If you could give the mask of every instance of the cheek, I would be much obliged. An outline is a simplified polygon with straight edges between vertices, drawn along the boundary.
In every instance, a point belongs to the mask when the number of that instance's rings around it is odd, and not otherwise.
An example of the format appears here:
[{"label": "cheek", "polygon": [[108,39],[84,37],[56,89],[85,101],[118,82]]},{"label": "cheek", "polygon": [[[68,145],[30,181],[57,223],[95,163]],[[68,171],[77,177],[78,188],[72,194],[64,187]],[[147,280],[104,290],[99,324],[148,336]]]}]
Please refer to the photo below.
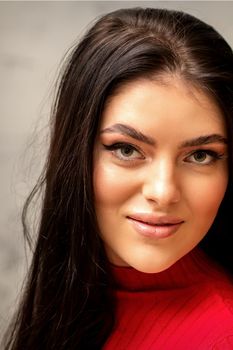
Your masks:
[{"label": "cheek", "polygon": [[135,186],[132,183],[131,177],[127,174],[122,169],[106,166],[100,162],[97,162],[94,167],[93,180],[94,192],[95,198],[95,202],[97,207],[107,207],[107,209],[114,207],[121,204],[127,200],[131,196],[134,191]]},{"label": "cheek", "polygon": [[189,193],[190,201],[192,208],[196,215],[198,219],[198,221],[202,219],[203,224],[207,224],[212,223],[216,215],[220,205],[224,197],[226,190],[228,181],[228,177],[227,172],[223,171],[216,176],[208,176],[200,182],[198,178],[194,179],[192,185],[192,189]]}]

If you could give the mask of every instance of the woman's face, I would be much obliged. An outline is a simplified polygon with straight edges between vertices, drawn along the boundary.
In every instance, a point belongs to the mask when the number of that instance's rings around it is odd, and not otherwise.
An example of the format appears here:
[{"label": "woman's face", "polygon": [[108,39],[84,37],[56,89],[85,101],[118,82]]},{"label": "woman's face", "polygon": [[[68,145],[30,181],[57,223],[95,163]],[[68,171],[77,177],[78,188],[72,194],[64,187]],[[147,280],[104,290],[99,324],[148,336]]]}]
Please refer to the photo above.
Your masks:
[{"label": "woman's face", "polygon": [[177,79],[172,79],[164,85],[147,80],[132,82],[120,90],[108,102],[104,111],[94,150],[94,176],[93,174],[96,213],[99,227],[108,258],[114,265],[131,266],[143,272],[159,272],[169,267],[195,247],[206,234],[213,222],[225,193],[228,181],[226,132],[223,118],[219,109],[210,97]]}]

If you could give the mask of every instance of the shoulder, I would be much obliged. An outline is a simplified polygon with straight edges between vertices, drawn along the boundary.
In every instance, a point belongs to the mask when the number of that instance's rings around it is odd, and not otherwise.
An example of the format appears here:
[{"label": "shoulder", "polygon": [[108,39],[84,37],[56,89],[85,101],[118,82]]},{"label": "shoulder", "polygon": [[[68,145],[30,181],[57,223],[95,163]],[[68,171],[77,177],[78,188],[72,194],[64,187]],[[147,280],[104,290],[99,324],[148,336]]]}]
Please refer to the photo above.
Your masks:
[{"label": "shoulder", "polygon": [[[214,327],[214,331],[212,335],[211,345],[208,347],[212,350],[233,350],[233,277],[220,267],[215,270],[216,272],[214,276],[210,274],[207,282],[209,293],[206,297],[210,306],[206,315],[208,319],[206,319],[206,323]],[[203,309],[203,314],[205,313]]]},{"label": "shoulder", "polygon": [[212,343],[211,350],[232,350],[233,348],[233,330],[232,333],[228,335],[226,335],[221,339],[220,339],[213,344]]},{"label": "shoulder", "polygon": [[206,274],[205,284],[206,284],[208,291],[206,295],[207,299],[209,299],[212,304],[212,310],[216,310],[218,313],[219,321],[222,314],[223,315],[233,322],[233,276],[226,272],[221,266],[217,264],[213,261],[209,261],[208,270]]},{"label": "shoulder", "polygon": [[[196,291],[197,307],[196,316],[199,311],[198,318],[200,322],[196,321],[197,325],[196,330],[200,329],[199,336],[203,335],[203,342],[200,349],[223,350],[233,350],[233,276],[226,272],[219,264],[212,260],[207,259],[205,260],[201,260],[203,273],[201,282],[196,284]],[[192,319],[194,323],[196,322]]]},{"label": "shoulder", "polygon": [[208,279],[208,283],[211,293],[210,293],[218,302],[219,307],[226,312],[229,316],[229,317],[233,317],[233,276],[226,272],[222,267],[218,266],[215,265],[215,273],[214,275],[210,275]]}]

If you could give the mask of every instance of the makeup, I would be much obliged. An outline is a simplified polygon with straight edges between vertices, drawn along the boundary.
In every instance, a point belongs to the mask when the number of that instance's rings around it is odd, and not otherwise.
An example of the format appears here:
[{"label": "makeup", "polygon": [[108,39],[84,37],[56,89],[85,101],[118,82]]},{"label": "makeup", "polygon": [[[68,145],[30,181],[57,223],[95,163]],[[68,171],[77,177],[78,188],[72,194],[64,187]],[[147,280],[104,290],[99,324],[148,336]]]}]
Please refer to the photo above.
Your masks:
[{"label": "makeup", "polygon": [[132,82],[117,92],[111,99],[104,110],[101,121],[99,134],[96,140],[94,151],[94,168],[93,181],[95,201],[95,208],[99,229],[99,233],[104,245],[109,262],[119,266],[130,266],[142,272],[153,273],[165,270],[194,248],[204,238],[214,221],[228,184],[227,134],[223,117],[218,107],[208,95],[192,86],[188,86],[180,79],[171,78],[165,85],[149,80]]},{"label": "makeup", "polygon": [[139,234],[146,237],[158,239],[161,239],[169,237],[176,233],[177,231],[184,222],[178,218],[166,216],[159,216],[144,214],[138,214],[131,216],[127,217],[128,221]]}]

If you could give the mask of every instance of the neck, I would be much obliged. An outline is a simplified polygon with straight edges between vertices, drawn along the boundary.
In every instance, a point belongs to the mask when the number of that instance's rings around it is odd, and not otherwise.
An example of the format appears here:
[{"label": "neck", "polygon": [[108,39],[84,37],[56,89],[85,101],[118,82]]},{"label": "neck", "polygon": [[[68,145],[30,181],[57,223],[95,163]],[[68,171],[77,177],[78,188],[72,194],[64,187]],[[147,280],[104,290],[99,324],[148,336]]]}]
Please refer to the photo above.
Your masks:
[{"label": "neck", "polygon": [[198,283],[206,278],[206,275],[213,276],[214,279],[218,273],[219,267],[217,269],[203,251],[198,248],[196,248],[183,257],[169,268],[159,273],[146,273],[138,271],[131,267],[122,267],[111,265],[114,287],[117,289],[121,289],[135,291],[155,289],[166,289],[183,288]]}]

